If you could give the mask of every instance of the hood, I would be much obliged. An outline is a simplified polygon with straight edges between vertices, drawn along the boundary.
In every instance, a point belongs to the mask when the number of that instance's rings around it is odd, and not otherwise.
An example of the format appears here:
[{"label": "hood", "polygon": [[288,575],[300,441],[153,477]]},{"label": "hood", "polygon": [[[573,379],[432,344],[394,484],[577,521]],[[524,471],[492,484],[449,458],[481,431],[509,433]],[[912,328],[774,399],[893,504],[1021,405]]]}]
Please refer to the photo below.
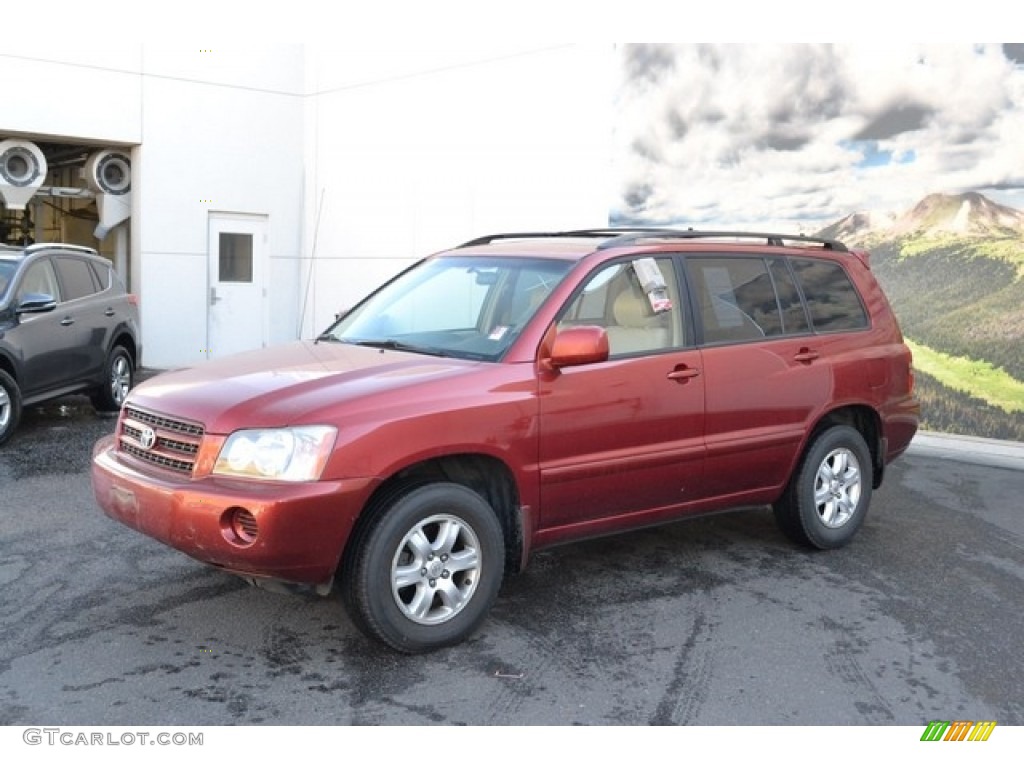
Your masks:
[{"label": "hood", "polygon": [[236,355],[155,376],[132,389],[128,403],[172,417],[203,423],[209,433],[222,434],[246,427],[268,427],[317,422],[332,423],[337,412],[358,399],[387,396],[394,402],[394,392],[432,382],[442,382],[491,364],[330,342],[303,341]]}]

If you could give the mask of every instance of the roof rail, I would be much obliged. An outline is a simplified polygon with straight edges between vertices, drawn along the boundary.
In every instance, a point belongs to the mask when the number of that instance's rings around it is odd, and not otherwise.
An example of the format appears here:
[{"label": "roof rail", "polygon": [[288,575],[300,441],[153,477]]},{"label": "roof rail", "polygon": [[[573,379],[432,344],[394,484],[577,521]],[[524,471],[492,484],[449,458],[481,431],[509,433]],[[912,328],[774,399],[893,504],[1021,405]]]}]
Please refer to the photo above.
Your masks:
[{"label": "roof rail", "polygon": [[54,242],[44,242],[42,243],[34,243],[24,248],[25,252],[31,252],[48,249],[56,249],[76,251],[93,255],[98,255],[96,249],[84,246]]},{"label": "roof rail", "polygon": [[457,248],[470,247],[489,244],[496,241],[514,239],[529,239],[590,236],[595,237],[608,237],[608,230],[577,230],[575,231],[544,231],[500,233],[482,236],[460,244]]},{"label": "roof rail", "polygon": [[488,244],[499,240],[549,238],[598,237],[607,239],[596,247],[600,250],[636,244],[642,240],[657,239],[708,239],[723,238],[763,240],[766,245],[779,247],[788,242],[803,242],[817,244],[828,250],[848,252],[847,247],[839,241],[803,235],[792,235],[738,231],[712,231],[688,229],[684,230],[652,227],[607,227],[602,228],[560,231],[503,233],[480,237],[461,244],[459,248]]},{"label": "roof rail", "polygon": [[660,229],[653,228],[636,230],[626,233],[600,244],[599,250],[633,244],[644,239],[719,239],[723,238],[757,240],[763,240],[766,245],[780,247],[789,242],[801,242],[819,245],[828,250],[849,251],[844,244],[836,240],[810,236],[741,231],[724,231]]}]

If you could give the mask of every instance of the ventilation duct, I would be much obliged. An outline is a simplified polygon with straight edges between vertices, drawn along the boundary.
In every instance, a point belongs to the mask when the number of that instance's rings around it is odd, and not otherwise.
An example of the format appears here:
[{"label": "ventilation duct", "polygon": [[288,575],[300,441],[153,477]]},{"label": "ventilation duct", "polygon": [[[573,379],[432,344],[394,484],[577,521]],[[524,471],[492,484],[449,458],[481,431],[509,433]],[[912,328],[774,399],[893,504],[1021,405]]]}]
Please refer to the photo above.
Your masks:
[{"label": "ventilation duct", "polygon": [[131,168],[129,155],[119,150],[108,149],[93,153],[88,159],[80,175],[95,194],[99,216],[99,223],[94,232],[95,237],[102,240],[112,229],[129,218],[131,211]]},{"label": "ventilation duct", "polygon": [[28,202],[44,183],[47,172],[47,164],[43,152],[32,142],[21,140],[5,140],[0,143],[0,196],[9,210],[24,210]]}]

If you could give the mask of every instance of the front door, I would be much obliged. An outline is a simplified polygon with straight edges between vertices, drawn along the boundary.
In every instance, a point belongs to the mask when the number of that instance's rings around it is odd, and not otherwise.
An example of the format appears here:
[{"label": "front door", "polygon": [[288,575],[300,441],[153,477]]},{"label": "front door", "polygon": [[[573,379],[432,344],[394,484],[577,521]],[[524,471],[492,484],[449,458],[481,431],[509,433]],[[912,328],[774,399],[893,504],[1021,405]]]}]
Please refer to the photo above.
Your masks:
[{"label": "front door", "polygon": [[265,346],[267,339],[266,288],[267,258],[267,220],[265,216],[234,214],[211,214],[209,218],[209,239],[208,342],[205,356],[212,359]]},{"label": "front door", "polygon": [[562,315],[559,326],[595,325],[607,328],[610,356],[605,362],[566,368],[540,383],[540,422],[541,528],[557,539],[559,529],[571,531],[587,525],[616,526],[611,517],[622,516],[625,525],[670,515],[700,497],[704,456],[704,383],[701,373],[701,352],[693,347],[671,257],[652,260],[668,292],[655,307],[639,285],[633,262],[619,262],[599,270]]}]

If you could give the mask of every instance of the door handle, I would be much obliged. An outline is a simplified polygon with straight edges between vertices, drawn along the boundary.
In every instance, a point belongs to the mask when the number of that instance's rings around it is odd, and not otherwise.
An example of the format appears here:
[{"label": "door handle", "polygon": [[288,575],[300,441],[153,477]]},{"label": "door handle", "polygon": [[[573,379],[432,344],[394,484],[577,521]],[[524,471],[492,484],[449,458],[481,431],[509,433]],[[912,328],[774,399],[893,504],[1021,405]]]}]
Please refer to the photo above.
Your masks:
[{"label": "door handle", "polygon": [[59,322],[61,326],[69,326],[75,322],[74,317],[67,316]]},{"label": "door handle", "polygon": [[798,362],[809,363],[820,357],[820,353],[814,350],[804,347],[795,355],[793,359]]},{"label": "door handle", "polygon": [[696,376],[700,375],[699,369],[683,366],[675,369],[668,374],[667,378],[677,381],[681,383],[685,383]]},{"label": "door handle", "polygon": [[211,285],[210,288],[210,297],[209,302],[211,307],[223,299],[219,297],[216,292],[216,287]]}]

